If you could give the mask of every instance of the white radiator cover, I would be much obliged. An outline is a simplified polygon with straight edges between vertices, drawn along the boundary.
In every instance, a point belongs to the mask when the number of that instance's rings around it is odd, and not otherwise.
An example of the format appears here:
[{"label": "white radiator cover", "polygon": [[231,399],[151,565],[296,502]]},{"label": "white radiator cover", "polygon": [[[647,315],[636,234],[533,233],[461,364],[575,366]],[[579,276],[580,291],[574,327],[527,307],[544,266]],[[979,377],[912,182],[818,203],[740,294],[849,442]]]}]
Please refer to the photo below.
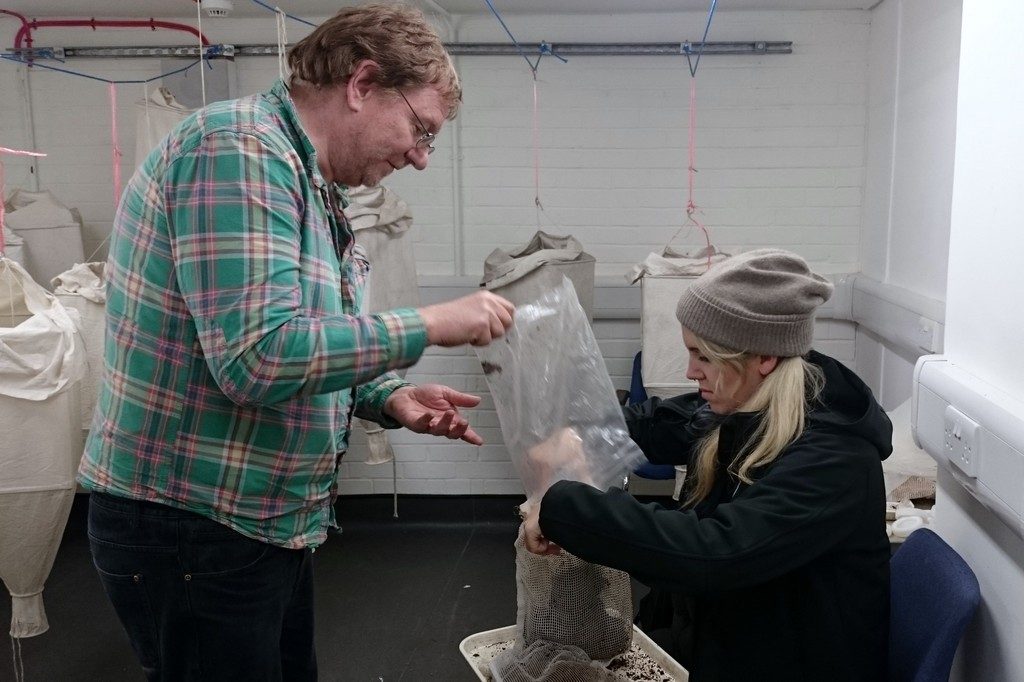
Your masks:
[{"label": "white radiator cover", "polygon": [[[915,442],[932,456],[961,486],[1009,527],[1018,536],[1024,539],[1024,402],[979,379],[942,355],[921,356],[915,367],[911,426]],[[969,476],[950,461],[946,446],[946,412],[949,405],[979,424],[976,477]]]}]

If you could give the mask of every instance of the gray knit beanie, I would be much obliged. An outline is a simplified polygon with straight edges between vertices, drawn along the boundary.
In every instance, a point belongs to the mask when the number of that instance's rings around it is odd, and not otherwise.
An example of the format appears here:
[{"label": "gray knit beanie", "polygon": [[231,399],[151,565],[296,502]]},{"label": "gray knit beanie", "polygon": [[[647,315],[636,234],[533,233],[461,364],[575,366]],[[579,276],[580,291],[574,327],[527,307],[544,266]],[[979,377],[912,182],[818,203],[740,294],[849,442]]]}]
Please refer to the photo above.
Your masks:
[{"label": "gray knit beanie", "polygon": [[733,350],[784,357],[804,355],[811,349],[815,308],[829,299],[833,291],[833,285],[823,277],[812,272],[804,259],[793,253],[781,249],[767,248],[742,253],[718,263],[698,278],[684,293],[678,302],[676,315],[682,325],[699,337]]}]

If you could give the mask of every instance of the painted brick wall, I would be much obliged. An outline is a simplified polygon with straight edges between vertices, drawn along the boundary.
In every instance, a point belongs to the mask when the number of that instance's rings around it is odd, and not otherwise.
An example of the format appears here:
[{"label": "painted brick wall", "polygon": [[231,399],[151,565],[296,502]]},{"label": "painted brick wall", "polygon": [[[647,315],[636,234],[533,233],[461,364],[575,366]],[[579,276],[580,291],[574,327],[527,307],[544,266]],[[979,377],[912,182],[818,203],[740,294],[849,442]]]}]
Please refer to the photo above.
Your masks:
[{"label": "painted brick wall", "polygon": [[[857,271],[862,203],[869,12],[718,12],[710,40],[793,40],[793,55],[705,57],[698,72],[697,201],[720,249],[735,252],[770,244],[794,249],[825,272]],[[681,57],[577,57],[564,64],[546,57],[539,70],[541,227],[553,233],[574,233],[597,259],[599,281],[614,290],[628,267],[671,240],[685,219],[688,73]],[[387,183],[412,205],[416,218],[415,239],[419,274],[425,278],[453,277],[468,294],[490,250],[524,243],[539,226],[534,203],[531,76],[522,58],[459,57],[466,98],[459,120],[445,127],[427,173],[399,172]],[[83,212],[86,254],[102,244],[113,216],[107,89],[104,84],[36,70],[30,77],[37,147],[51,155],[40,164],[40,184]],[[395,431],[400,493],[517,493],[521,490],[502,443],[496,416],[472,351],[430,349],[408,376],[416,382],[442,381],[485,397],[470,417],[489,444],[478,448]],[[520,40],[564,42],[665,42],[699,38],[703,13],[582,16],[515,16],[509,21]],[[626,388],[632,355],[640,348],[639,319],[596,319],[594,329],[616,388]],[[0,67],[0,127],[0,144],[29,145],[22,69],[5,62]],[[392,490],[390,465],[366,466],[364,437],[357,433],[342,466],[343,493],[380,493]],[[180,42],[172,33],[50,30],[38,38],[41,45],[166,44]],[[213,42],[274,43],[274,19],[203,23]],[[247,94],[268,86],[277,75],[276,58],[247,58],[228,67],[233,95]],[[105,77],[148,78],[160,72],[158,59],[70,61],[66,66]],[[134,103],[142,97],[142,85],[118,86],[124,180],[132,172]],[[818,348],[854,364],[854,330],[848,323],[825,321],[818,326]],[[506,40],[492,17],[460,18],[453,39],[464,42]],[[25,161],[7,162],[9,188],[33,185]],[[702,241],[692,228],[679,234],[673,244],[684,249]],[[17,24],[0,24],[0,40],[9,45]],[[639,293],[634,289],[619,293],[639,311]],[[453,169],[453,140],[461,142],[460,165]],[[305,29],[292,23],[288,38],[300,39]],[[461,224],[461,249],[455,230]]]}]

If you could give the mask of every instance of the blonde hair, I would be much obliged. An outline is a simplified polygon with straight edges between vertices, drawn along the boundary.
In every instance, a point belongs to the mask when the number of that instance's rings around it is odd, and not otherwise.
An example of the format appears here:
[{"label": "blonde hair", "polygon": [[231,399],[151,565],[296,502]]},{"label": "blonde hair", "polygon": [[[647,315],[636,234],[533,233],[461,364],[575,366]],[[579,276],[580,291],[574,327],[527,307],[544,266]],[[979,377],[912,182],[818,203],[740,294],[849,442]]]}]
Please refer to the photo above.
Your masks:
[{"label": "blonde hair", "polygon": [[432,85],[437,86],[448,109],[447,118],[452,119],[457,113],[462,96],[460,81],[454,65],[439,36],[419,9],[399,4],[367,4],[343,9],[319,26],[289,50],[287,58],[291,73],[289,83],[294,84],[298,80],[320,87],[347,82],[356,66],[361,60],[371,60],[379,66],[375,82],[383,88],[394,89]]},{"label": "blonde hair", "polygon": [[[824,377],[820,368],[799,357],[780,358],[774,370],[766,376],[750,398],[737,408],[740,412],[758,412],[760,417],[755,430],[741,448],[739,457],[730,464],[730,471],[744,483],[751,484],[750,470],[769,464],[803,432],[809,403],[817,398],[824,384]],[[715,481],[718,463],[719,427],[715,427],[699,443],[691,474],[696,482],[691,485],[684,505],[691,507],[705,498],[710,492]],[[723,369],[713,390],[717,393],[725,386],[725,375],[731,375],[738,380],[745,363],[756,354],[733,351],[697,337],[696,346],[701,354]]]}]

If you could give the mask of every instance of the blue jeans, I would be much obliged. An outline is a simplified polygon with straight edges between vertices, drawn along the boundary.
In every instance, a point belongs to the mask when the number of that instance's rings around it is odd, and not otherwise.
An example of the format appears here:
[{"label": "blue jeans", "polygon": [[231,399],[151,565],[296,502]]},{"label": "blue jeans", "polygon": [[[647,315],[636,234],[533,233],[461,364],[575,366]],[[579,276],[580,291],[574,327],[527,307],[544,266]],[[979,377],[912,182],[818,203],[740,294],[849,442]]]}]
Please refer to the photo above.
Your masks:
[{"label": "blue jeans", "polygon": [[184,680],[246,681],[317,680],[314,634],[312,551],[290,550],[253,540],[205,517],[159,504],[131,500],[95,492],[90,495],[88,532],[93,561],[108,595],[149,681]]}]

